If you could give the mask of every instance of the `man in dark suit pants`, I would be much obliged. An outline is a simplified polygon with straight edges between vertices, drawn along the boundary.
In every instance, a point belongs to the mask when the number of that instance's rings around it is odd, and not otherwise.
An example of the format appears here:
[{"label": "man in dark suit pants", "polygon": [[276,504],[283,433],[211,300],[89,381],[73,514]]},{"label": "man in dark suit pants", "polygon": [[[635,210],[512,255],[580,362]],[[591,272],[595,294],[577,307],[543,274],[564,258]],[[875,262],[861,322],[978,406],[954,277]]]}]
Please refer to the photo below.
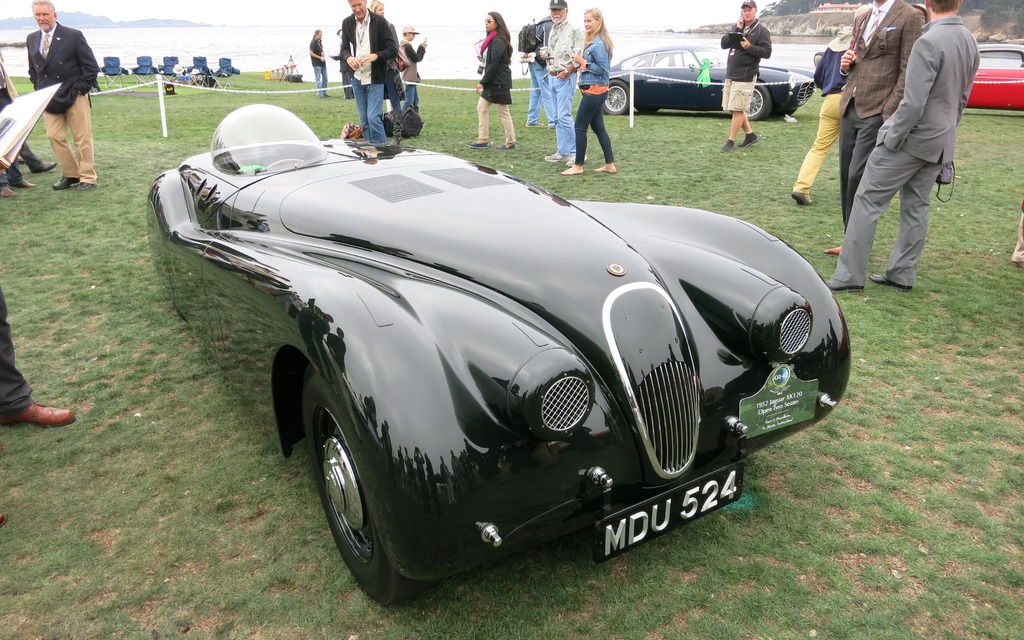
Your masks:
[{"label": "man in dark suit pants", "polygon": [[389,23],[380,15],[367,11],[366,0],[348,0],[353,14],[345,19],[342,26],[341,59],[353,72],[352,86],[360,122],[366,141],[375,144],[385,144],[386,138],[382,119],[386,62],[398,57],[398,46]]},{"label": "man in dark suit pants", "polygon": [[[844,55],[840,63],[841,74],[848,76],[840,103],[840,189],[844,228],[848,225],[853,199],[859,186],[868,157],[874,147],[878,131],[884,120],[894,113],[904,93],[906,65],[913,45],[920,35],[924,22],[924,13],[902,0],[874,0],[871,12],[855,24],[853,45]],[[840,246],[824,251],[837,256]]]},{"label": "man in dark suit pants", "polygon": [[966,104],[980,60],[976,41],[957,13],[963,0],[925,0],[933,18],[913,48],[907,67],[904,97],[895,113],[882,125],[853,204],[853,209],[835,272],[827,284],[834,291],[862,290],[878,221],[894,195],[901,193],[899,231],[885,274],[870,276],[872,282],[908,291],[912,288],[925,241],[930,214],[930,194],[942,164],[952,162],[956,144],[956,129]]},{"label": "man in dark suit pants", "polygon": [[[52,186],[56,190],[71,188],[84,191],[95,188],[97,179],[93,156],[93,138],[89,92],[95,87],[99,69],[93,52],[81,32],[58,24],[55,10],[51,0],[34,0],[32,6],[35,19],[41,30],[27,35],[27,46],[30,78],[36,90],[59,84],[60,88],[46,107],[43,118],[47,134],[63,174],[61,179]],[[76,150],[71,149],[67,139],[70,128]]]}]

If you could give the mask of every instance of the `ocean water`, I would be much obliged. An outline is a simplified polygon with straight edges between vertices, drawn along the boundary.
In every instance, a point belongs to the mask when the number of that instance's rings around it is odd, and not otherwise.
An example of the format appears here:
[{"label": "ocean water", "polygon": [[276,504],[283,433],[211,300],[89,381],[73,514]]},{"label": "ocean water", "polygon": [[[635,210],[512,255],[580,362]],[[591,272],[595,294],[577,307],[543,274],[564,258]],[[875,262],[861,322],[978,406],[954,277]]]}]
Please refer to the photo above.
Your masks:
[{"label": "ocean water", "polygon": [[[205,56],[214,68],[219,57],[231,58],[234,66],[244,72],[260,72],[281,67],[293,60],[304,79],[313,80],[308,53],[308,45],[316,26],[283,26],[279,27],[212,27],[83,29],[84,33],[99,61],[105,56],[119,56],[123,67],[134,68],[137,55],[150,55],[158,65],[165,56],[177,56],[183,65],[190,65],[194,56]],[[424,82],[447,79],[471,79],[476,77],[477,60],[474,46],[484,35],[479,24],[469,25],[416,25],[421,32],[414,44],[426,37],[428,45],[425,60],[418,65]],[[718,38],[699,37],[653,28],[649,29],[634,28],[612,32],[615,45],[615,61],[648,48],[684,43],[717,45]],[[827,40],[796,39],[788,42],[776,39],[770,64],[807,69],[813,68],[813,54],[822,49]],[[27,53],[25,47],[4,47],[2,51],[9,75],[28,77]],[[324,31],[324,47],[328,53],[337,53],[340,43],[336,27],[321,27]],[[24,42],[29,31],[0,30],[0,43]],[[328,69],[330,83],[340,81],[339,65],[331,60]],[[513,77],[521,77],[521,65],[513,62]]]}]

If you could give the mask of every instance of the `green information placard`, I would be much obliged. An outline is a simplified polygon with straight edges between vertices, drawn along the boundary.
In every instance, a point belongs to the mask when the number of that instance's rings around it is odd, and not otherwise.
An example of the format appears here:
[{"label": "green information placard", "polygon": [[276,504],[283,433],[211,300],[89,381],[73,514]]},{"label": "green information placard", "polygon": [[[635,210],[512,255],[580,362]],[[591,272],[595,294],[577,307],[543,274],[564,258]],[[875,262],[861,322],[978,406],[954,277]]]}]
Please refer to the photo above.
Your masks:
[{"label": "green information placard", "polygon": [[790,366],[784,364],[777,367],[761,389],[755,394],[740,401],[739,420],[750,428],[746,437],[753,438],[778,429],[805,421],[814,417],[818,391],[818,380],[804,381],[797,377]]}]

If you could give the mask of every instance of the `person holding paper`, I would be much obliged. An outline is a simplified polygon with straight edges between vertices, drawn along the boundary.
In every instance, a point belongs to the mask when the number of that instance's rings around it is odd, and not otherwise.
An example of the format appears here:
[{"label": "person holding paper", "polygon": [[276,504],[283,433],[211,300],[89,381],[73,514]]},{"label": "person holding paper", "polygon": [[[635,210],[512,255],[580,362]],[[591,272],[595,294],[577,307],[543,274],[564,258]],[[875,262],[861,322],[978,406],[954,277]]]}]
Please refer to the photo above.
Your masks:
[{"label": "person holding paper", "polygon": [[[62,170],[62,178],[52,186],[56,190],[73,188],[79,191],[95,189],[97,180],[94,163],[90,92],[96,85],[99,70],[94,53],[81,32],[59,24],[53,3],[49,0],[34,0],[32,6],[35,19],[41,29],[26,36],[30,78],[36,90],[56,85],[60,87],[49,102],[43,115],[47,135]],[[67,139],[69,129],[74,142],[74,151]]]},{"label": "person holding paper", "polygon": [[[18,93],[6,70],[2,53],[0,51],[0,110],[4,109],[18,97]],[[18,154],[33,173],[45,173],[56,167],[56,163],[42,161],[25,143],[22,146]],[[25,187],[17,182],[23,182],[30,187],[37,186],[20,179],[12,177],[10,181],[14,186]]]},{"label": "person holding paper", "polygon": [[737,146],[742,147],[750,146],[758,141],[758,137],[751,128],[746,112],[749,107],[756,84],[760,60],[771,58],[772,46],[770,32],[757,18],[757,6],[753,0],[743,0],[741,4],[741,16],[735,27],[722,38],[721,45],[722,49],[729,49],[725,84],[723,88],[723,109],[731,112],[730,136],[721,151],[727,153],[732,152],[736,146],[735,139],[741,129],[745,132],[744,141]]}]

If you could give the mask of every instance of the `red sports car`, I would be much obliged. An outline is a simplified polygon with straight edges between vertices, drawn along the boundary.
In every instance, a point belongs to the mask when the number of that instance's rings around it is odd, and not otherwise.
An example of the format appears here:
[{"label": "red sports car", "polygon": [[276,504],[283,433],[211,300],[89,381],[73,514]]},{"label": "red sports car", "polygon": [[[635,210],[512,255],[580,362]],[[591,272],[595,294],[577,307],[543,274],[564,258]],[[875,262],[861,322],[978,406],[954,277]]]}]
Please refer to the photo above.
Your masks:
[{"label": "red sports car", "polygon": [[979,48],[981,64],[975,78],[975,82],[967,102],[967,107],[974,108],[1024,110],[1024,45],[1014,44],[980,44]]}]

